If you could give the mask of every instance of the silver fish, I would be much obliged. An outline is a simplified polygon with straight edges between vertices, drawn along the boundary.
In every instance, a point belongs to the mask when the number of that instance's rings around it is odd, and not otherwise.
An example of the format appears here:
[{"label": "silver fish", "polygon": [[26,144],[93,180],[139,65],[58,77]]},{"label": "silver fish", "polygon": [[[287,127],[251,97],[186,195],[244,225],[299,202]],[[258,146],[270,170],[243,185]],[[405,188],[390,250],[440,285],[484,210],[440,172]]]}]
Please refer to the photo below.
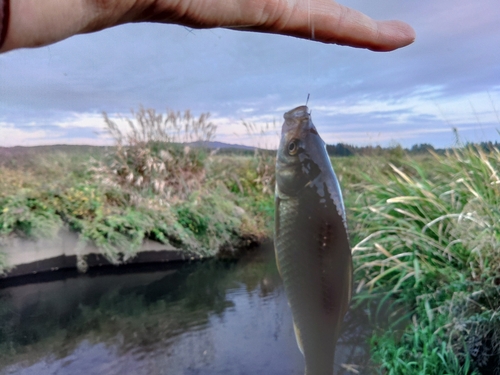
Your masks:
[{"label": "silver fish", "polygon": [[344,205],[339,184],[326,151],[325,145],[312,122],[307,106],[300,106],[284,114],[285,121],[282,128],[280,144],[278,151],[276,165],[275,219],[275,248],[277,265],[282,278],[293,317],[295,333],[298,345],[305,358],[305,375],[332,375],[335,349],[344,316],[348,309],[352,291],[352,264],[351,251],[348,238]]}]

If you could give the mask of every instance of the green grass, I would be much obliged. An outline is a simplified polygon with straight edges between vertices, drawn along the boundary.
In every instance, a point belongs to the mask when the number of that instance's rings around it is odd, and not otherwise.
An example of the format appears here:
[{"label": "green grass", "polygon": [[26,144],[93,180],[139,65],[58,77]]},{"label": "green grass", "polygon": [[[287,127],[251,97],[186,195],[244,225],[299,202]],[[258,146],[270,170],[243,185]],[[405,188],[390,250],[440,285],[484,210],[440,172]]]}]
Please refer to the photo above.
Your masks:
[{"label": "green grass", "polygon": [[500,268],[500,181],[499,177],[500,155],[498,151],[487,153],[473,147],[466,147],[453,150],[444,156],[434,155],[420,159],[400,158],[396,163],[371,161],[373,167],[360,177],[351,177],[353,189],[346,196],[351,208],[350,217],[355,246],[353,250],[356,280],[360,283],[358,298],[364,299],[385,293],[409,306],[413,322],[404,331],[403,338],[397,339],[399,332],[395,330],[375,334],[372,341],[375,359],[383,364],[381,373],[406,374],[443,373],[468,373],[461,367],[468,368],[475,346],[483,346],[483,350],[500,355],[499,345],[491,344],[490,336],[500,337],[499,325],[500,295],[498,272]]},{"label": "green grass", "polygon": [[442,318],[432,322],[424,321],[419,324],[408,327],[401,337],[397,337],[391,331],[387,332],[380,332],[373,336],[370,343],[373,349],[373,361],[381,364],[380,372],[388,374],[438,374],[449,375],[470,374],[473,372],[470,357],[466,357],[461,360],[449,349],[445,335],[441,334],[439,328],[447,323],[446,318]]}]

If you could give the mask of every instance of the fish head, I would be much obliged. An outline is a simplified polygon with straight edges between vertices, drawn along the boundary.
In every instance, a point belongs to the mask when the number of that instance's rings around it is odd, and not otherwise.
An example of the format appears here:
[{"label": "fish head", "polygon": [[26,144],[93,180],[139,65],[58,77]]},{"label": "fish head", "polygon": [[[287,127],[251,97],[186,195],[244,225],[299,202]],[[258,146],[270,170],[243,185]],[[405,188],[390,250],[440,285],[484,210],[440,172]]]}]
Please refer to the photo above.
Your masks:
[{"label": "fish head", "polygon": [[313,123],[307,106],[300,106],[285,113],[284,116],[285,121],[282,127],[280,143],[277,154],[276,171],[276,182],[277,194],[284,194],[289,196],[293,196],[297,194],[309,183],[321,174],[322,170],[321,165],[325,156],[321,153],[326,153],[325,144],[319,135]]}]

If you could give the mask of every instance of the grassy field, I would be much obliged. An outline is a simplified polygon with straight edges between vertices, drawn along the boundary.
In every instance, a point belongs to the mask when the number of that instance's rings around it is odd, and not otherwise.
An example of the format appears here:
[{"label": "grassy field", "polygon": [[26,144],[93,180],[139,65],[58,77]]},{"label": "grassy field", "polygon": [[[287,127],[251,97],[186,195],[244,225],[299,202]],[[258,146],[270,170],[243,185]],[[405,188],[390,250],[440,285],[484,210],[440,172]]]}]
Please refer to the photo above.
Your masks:
[{"label": "grassy field", "polygon": [[[496,149],[487,153],[473,147],[459,147],[443,155],[429,154],[408,157],[400,147],[387,151],[384,156],[336,158],[332,160],[343,189],[352,240],[357,290],[352,306],[383,300],[394,302],[394,328],[375,331],[371,341],[373,359],[384,374],[487,374],[486,369],[500,367],[500,154]],[[92,242],[113,262],[133,256],[145,237],[170,243],[180,248],[209,255],[222,251],[231,251],[248,243],[272,235],[274,172],[274,156],[267,152],[257,152],[252,156],[221,154],[201,148],[184,147],[179,142],[211,140],[214,131],[204,117],[195,118],[188,113],[168,115],[160,119],[142,109],[128,136],[107,118],[108,129],[117,143],[111,148],[73,147],[66,146],[0,150],[0,241],[6,244],[14,235],[33,239],[55,235],[64,226],[78,233],[82,242]],[[166,124],[177,132],[164,132],[157,123]],[[0,252],[0,272],[8,267]],[[188,134],[197,134],[196,139],[186,138]]]}]

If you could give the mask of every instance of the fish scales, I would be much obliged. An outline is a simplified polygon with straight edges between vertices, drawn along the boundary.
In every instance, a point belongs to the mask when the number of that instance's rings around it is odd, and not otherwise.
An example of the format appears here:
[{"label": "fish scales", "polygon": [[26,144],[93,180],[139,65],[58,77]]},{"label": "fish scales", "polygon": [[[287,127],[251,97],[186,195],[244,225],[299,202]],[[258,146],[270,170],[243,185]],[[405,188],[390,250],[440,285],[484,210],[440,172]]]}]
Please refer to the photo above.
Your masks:
[{"label": "fish scales", "polygon": [[345,212],[338,182],[331,166],[324,144],[311,121],[307,107],[303,106],[286,113],[277,159],[276,174],[276,201],[275,240],[276,260],[292,312],[298,344],[305,358],[306,366],[306,375],[333,375],[334,353],[342,322],[350,301],[352,286],[352,266],[351,253],[345,223]]}]

